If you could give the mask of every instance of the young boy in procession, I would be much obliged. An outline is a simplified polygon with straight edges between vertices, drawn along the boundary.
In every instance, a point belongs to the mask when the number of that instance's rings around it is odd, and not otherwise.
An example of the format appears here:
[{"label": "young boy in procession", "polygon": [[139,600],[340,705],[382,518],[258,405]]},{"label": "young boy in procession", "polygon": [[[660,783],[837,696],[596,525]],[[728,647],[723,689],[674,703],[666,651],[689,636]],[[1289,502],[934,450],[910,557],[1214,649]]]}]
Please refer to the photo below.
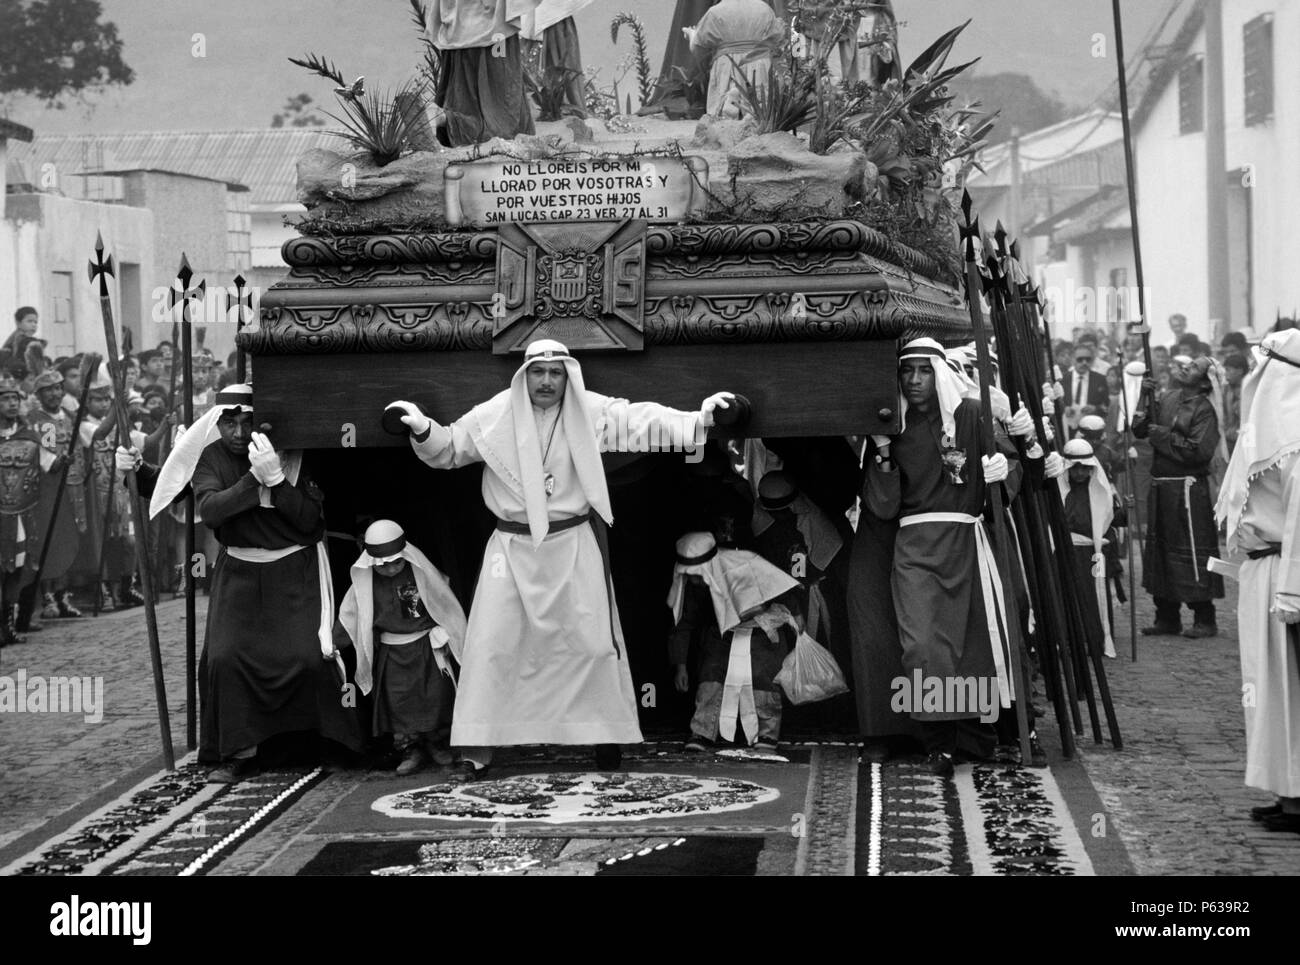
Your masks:
[{"label": "young boy in procession", "polygon": [[374,736],[392,734],[394,749],[403,755],[395,773],[407,776],[432,762],[445,767],[454,760],[448,749],[455,679],[450,656],[461,657],[467,618],[443,575],[418,548],[408,542],[401,526],[391,520],[377,520],[366,529],[361,556],[351,568],[352,584],[342,602],[334,634],[337,648],[356,647],[356,684],[363,694],[374,692],[372,724]]},{"label": "young boy in procession", "polygon": [[695,709],[686,751],[713,750],[717,739],[741,741],[764,751],[777,749],[782,715],[782,695],[774,681],[799,632],[791,607],[800,583],[753,552],[720,549],[711,533],[695,532],[684,535],[677,541],[674,577],[668,600],[674,616],[674,629],[668,641],[669,659],[674,667],[674,685],[680,694],[690,691],[689,658],[694,650],[698,667]]},{"label": "young boy in procession", "polygon": [[1102,643],[1105,655],[1112,658],[1117,656],[1113,640],[1112,607],[1109,591],[1109,579],[1120,565],[1115,551],[1116,539],[1113,526],[1124,521],[1116,516],[1123,513],[1107,476],[1090,443],[1080,437],[1069,441],[1062,451],[1068,467],[1066,475],[1057,478],[1074,547],[1074,555],[1084,596],[1084,629],[1091,639]]}]

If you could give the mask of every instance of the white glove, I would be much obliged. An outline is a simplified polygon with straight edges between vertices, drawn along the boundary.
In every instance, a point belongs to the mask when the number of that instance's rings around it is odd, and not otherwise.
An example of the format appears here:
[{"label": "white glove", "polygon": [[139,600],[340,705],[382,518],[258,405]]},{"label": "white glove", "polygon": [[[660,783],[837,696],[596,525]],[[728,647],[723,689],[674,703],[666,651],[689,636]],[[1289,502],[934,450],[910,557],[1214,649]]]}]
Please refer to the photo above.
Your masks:
[{"label": "white glove", "polygon": [[1052,367],[1053,392],[1056,398],[1060,398],[1065,394],[1061,383],[1063,376],[1060,366],[1054,364]]},{"label": "white glove", "polygon": [[1007,427],[1008,434],[1014,437],[1031,437],[1034,433],[1034,426],[1032,418],[1026,408],[1022,405],[1009,420]]},{"label": "white glove", "polygon": [[125,472],[138,470],[143,461],[141,453],[133,446],[129,448],[118,445],[115,452],[115,461],[116,469],[120,472]]},{"label": "white glove", "polygon": [[404,401],[395,401],[385,408],[396,408],[402,410],[405,414],[401,416],[401,420],[410,430],[413,435],[419,436],[424,434],[429,428],[431,424],[429,419],[419,409],[415,404]]},{"label": "white glove", "polygon": [[267,487],[279,485],[285,478],[279,457],[267,436],[259,432],[252,432],[249,448],[249,456],[252,473],[260,484]]},{"label": "white glove", "polygon": [[1009,463],[1005,456],[999,452],[991,456],[981,456],[985,483],[990,484],[1000,482],[1006,479],[1009,474]]},{"label": "white glove", "polygon": [[1042,419],[1044,432],[1044,437],[1048,443],[1053,442],[1055,437],[1051,421],[1046,415]]},{"label": "white glove", "polygon": [[1033,460],[1042,459],[1044,455],[1043,447],[1035,440],[1026,450],[1025,455],[1027,459]]},{"label": "white glove", "polygon": [[1050,395],[1044,395],[1042,402],[1042,408],[1045,416],[1055,415],[1055,405]]},{"label": "white glove", "polygon": [[1138,452],[1135,446],[1131,446],[1128,451],[1128,457],[1133,460],[1137,460],[1139,456]]},{"label": "white glove", "polygon": [[878,450],[890,447],[892,444],[892,438],[885,435],[871,435],[872,440]]},{"label": "white glove", "polygon": [[1053,452],[1048,455],[1044,461],[1044,473],[1047,479],[1055,479],[1061,476],[1065,473],[1067,468],[1065,460],[1060,453]]},{"label": "white glove", "polygon": [[717,409],[729,409],[734,398],[734,394],[727,392],[720,392],[712,395],[704,400],[700,411],[701,425],[707,428],[715,425],[714,414]]}]

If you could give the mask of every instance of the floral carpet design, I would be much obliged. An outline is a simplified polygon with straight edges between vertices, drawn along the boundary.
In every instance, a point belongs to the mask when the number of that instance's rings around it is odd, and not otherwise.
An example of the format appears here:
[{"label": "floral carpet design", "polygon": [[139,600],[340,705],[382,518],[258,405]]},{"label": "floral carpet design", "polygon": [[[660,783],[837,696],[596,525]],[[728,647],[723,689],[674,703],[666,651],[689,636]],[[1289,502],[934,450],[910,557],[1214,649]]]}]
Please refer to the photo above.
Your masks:
[{"label": "floral carpet design", "polygon": [[438,784],[382,797],[374,802],[371,808],[394,818],[431,818],[447,820],[493,822],[526,821],[560,824],[584,821],[634,821],[655,818],[693,816],[741,810],[779,798],[778,790],[741,780],[657,773],[545,773],[510,777],[462,785]]}]

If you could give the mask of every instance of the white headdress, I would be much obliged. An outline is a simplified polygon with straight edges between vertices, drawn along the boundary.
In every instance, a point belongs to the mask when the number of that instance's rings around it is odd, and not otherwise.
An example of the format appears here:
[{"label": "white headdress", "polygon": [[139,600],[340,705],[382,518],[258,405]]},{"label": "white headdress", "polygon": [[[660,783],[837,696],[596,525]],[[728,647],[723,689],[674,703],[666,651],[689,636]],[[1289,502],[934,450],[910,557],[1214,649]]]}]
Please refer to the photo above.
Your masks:
[{"label": "white headdress", "polygon": [[[1106,563],[1102,548],[1106,542],[1104,535],[1111,525],[1114,517],[1114,492],[1104,470],[1097,459],[1091,444],[1080,437],[1067,442],[1061,452],[1071,466],[1079,464],[1090,466],[1092,470],[1089,486],[1089,502],[1092,534],[1091,543],[1093,548],[1091,573],[1095,582],[1100,622],[1104,637],[1105,652],[1113,657],[1115,649],[1110,632],[1110,617],[1107,605],[1106,580]],[[1063,501],[1071,488],[1067,472],[1056,478]],[[1084,539],[1078,534],[1072,534],[1076,540]]]},{"label": "white headdress", "polygon": [[443,672],[452,675],[441,650],[448,646],[457,660],[461,659],[466,627],[466,617],[444,576],[419,549],[408,542],[402,529],[397,523],[387,520],[377,520],[368,527],[365,534],[363,551],[351,568],[352,583],[341,604],[338,621],[353,642],[357,653],[356,682],[362,693],[369,693],[373,684],[373,632],[374,614],[373,591],[373,566],[401,559],[409,561],[421,600],[429,614],[439,624],[429,632],[430,642]]},{"label": "white headdress", "polygon": [[[938,405],[941,417],[943,432],[946,437],[955,438],[955,412],[963,398],[964,385],[947,363],[947,355],[941,345],[934,339],[923,337],[908,342],[899,352],[899,361],[912,358],[919,358],[929,360],[934,371]],[[908,406],[906,398],[900,393],[901,426],[905,429]]]}]

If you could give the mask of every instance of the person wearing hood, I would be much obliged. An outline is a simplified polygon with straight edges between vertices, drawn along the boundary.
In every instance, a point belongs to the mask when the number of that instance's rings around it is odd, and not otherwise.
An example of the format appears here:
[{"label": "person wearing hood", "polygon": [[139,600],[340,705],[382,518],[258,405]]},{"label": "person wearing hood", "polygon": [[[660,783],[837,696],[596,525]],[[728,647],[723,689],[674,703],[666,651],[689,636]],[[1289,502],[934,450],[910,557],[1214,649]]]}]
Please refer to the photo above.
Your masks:
[{"label": "person wearing hood", "polygon": [[[1143,381],[1143,393],[1132,419],[1132,433],[1139,439],[1149,438],[1153,452],[1143,564],[1143,586],[1155,600],[1155,624],[1142,630],[1143,635],[1181,635],[1192,639],[1216,636],[1218,632],[1214,600],[1224,597],[1222,577],[1208,570],[1208,558],[1218,554],[1218,535],[1211,502],[1210,479],[1216,454],[1226,463],[1226,447],[1220,431],[1221,417],[1213,376],[1217,371],[1212,360],[1177,356],[1171,364],[1171,387],[1156,397],[1154,381]],[[1193,625],[1185,630],[1181,627],[1180,607],[1185,603],[1193,611]]]},{"label": "person wearing hood", "polygon": [[1002,711],[1014,697],[1009,670],[1006,593],[982,522],[987,486],[1007,479],[1009,467],[1004,454],[981,455],[979,402],[964,396],[968,387],[949,366],[943,347],[931,338],[918,338],[904,345],[898,357],[902,430],[898,436],[872,435],[864,455],[867,472],[851,562],[850,613],[859,722],[873,760],[884,759],[890,751],[884,741],[894,737],[918,737],[923,741],[932,773],[949,778],[958,750],[982,759],[992,755],[994,730],[977,719],[986,715],[974,706],[944,705],[937,710],[922,704],[919,694],[910,707],[896,712],[894,680],[938,679],[944,692],[962,692],[954,683],[991,693]]},{"label": "person wearing hood", "polygon": [[1216,506],[1216,519],[1224,525],[1229,558],[1241,561],[1239,573],[1238,618],[1242,687],[1246,733],[1245,784],[1274,794],[1274,804],[1252,808],[1252,817],[1273,831],[1300,832],[1300,330],[1290,329],[1266,335],[1256,353],[1258,364],[1242,386],[1242,425]]},{"label": "person wearing hood", "polygon": [[749,551],[720,549],[711,533],[695,532],[682,536],[676,543],[676,562],[668,601],[675,623],[668,642],[669,660],[674,669],[674,687],[681,693],[689,692],[692,661],[696,668],[695,709],[685,750],[702,752],[713,749],[719,738],[774,751],[778,745],[782,714],[782,695],[775,681],[785,658],[795,643],[799,627],[792,612],[799,583],[757,554]]},{"label": "person wearing hood", "polygon": [[1085,632],[1102,647],[1106,657],[1116,658],[1108,583],[1116,538],[1112,526],[1116,524],[1117,500],[1108,478],[1090,443],[1080,437],[1067,442],[1062,452],[1068,467],[1066,474],[1057,478],[1067,522],[1072,538],[1075,559],[1085,604],[1083,615]]},{"label": "person wearing hood", "polygon": [[454,691],[454,672],[449,656],[461,657],[467,619],[445,578],[418,548],[409,542],[401,526],[390,520],[376,520],[365,530],[362,553],[351,569],[351,585],[343,599],[335,629],[336,646],[356,648],[355,682],[363,694],[374,692],[372,723],[374,737],[391,733],[394,749],[402,756],[395,773],[403,776],[418,771],[431,761],[446,767],[453,759],[447,748]]},{"label": "person wearing hood", "polygon": [[[210,571],[209,607],[197,689],[201,703],[199,761],[216,765],[207,778],[212,783],[233,783],[256,772],[258,747],[275,735],[310,731],[359,753],[363,743],[357,714],[330,661],[335,652],[333,589],[324,543],[323,495],[303,469],[301,452],[278,452],[264,433],[253,430],[253,389],[246,384],[231,386],[216,396],[215,405],[180,437],[151,484],[150,517],[156,517],[191,485],[198,513],[222,546]],[[116,452],[118,465],[139,455],[126,450]]]},{"label": "person wearing hood", "polygon": [[652,403],[633,403],[586,390],[579,363],[560,342],[543,339],[530,342],[509,387],[447,426],[434,422],[410,401],[395,402],[417,457],[434,469],[451,469],[483,461],[482,495],[498,522],[486,546],[469,620],[451,738],[466,762],[457,779],[476,780],[491,761],[493,747],[527,744],[595,745],[598,768],[615,769],[622,763],[620,745],[641,742],[637,703],[611,581],[606,527],[614,521],[601,453],[607,451],[647,452],[652,440],[673,440],[684,447],[702,445],[716,409],[729,407],[731,396],[722,392],[705,399],[700,412],[682,412]]}]

